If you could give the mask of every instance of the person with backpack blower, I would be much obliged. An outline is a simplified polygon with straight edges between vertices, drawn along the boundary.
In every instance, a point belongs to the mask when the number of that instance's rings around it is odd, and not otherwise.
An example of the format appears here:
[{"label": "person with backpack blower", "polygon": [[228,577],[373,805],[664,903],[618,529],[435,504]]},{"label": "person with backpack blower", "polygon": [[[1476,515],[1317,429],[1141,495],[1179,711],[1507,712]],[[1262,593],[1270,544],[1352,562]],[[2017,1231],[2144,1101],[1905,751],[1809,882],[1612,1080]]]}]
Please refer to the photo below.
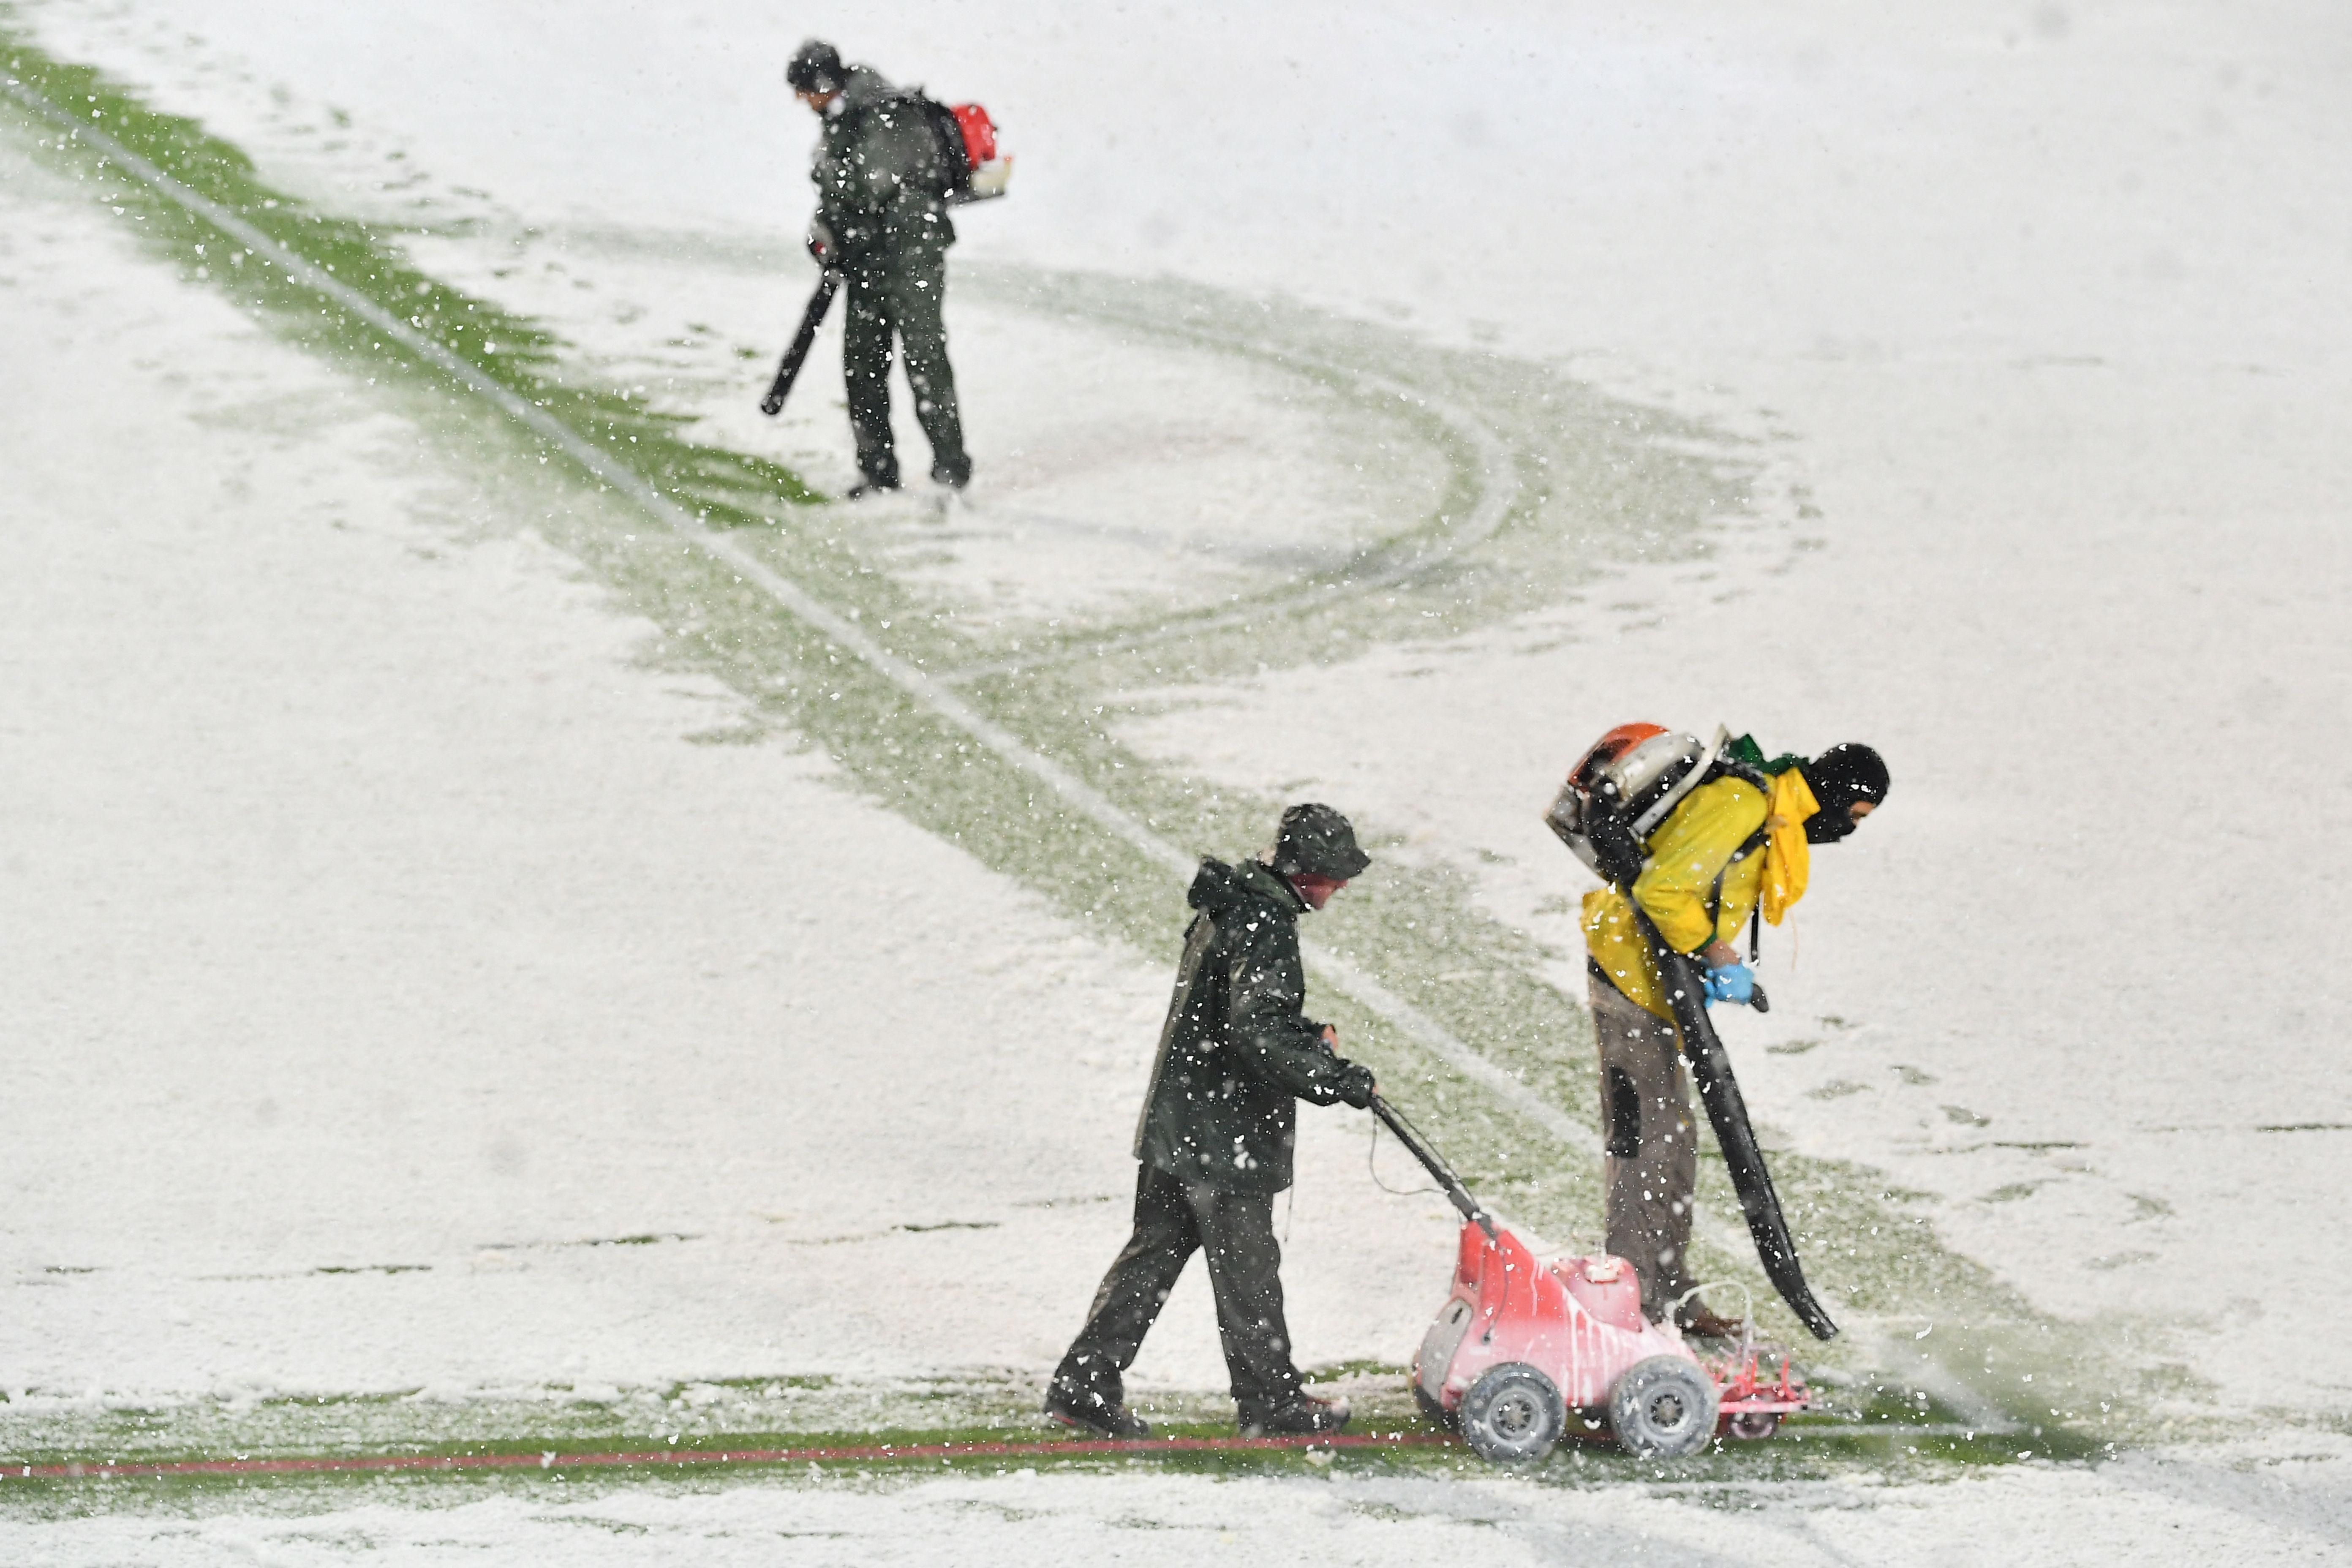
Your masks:
[{"label": "person with backpack blower", "polygon": [[943,317],[946,250],[957,238],[947,208],[958,174],[929,107],[919,92],[899,89],[869,67],[845,67],[834,45],[814,38],[802,45],[787,68],[787,83],[822,121],[822,138],[811,174],[820,199],[807,243],[822,268],[843,279],[849,293],[843,349],[847,403],[861,479],[848,492],[851,498],[900,488],[887,390],[894,336],[902,348],[918,419],[931,447],[933,480],[960,491],[971,479]]},{"label": "person with backpack blower", "polygon": [[1150,1428],[1126,1405],[1123,1377],[1193,1252],[1204,1252],[1234,1397],[1244,1436],[1337,1432],[1350,1416],[1346,1402],[1307,1396],[1290,1351],[1273,1222],[1273,1194],[1291,1185],[1297,1100],[1370,1107],[1377,1089],[1371,1070],[1335,1054],[1336,1032],[1304,1016],[1305,983],[1297,924],[1370,865],[1344,816],[1326,805],[1304,803],[1285,811],[1275,846],[1259,861],[1234,867],[1204,858],[1188,895],[1192,916],[1134,1145],[1139,1166],[1131,1236],[1101,1283],[1083,1328],[1056,1369],[1045,1399],[1045,1415],[1063,1426],[1118,1438],[1146,1438]]},{"label": "person with backpack blower", "polygon": [[[1650,726],[1628,726],[1607,736],[1577,767],[1546,821],[1611,882],[1583,900],[1590,999],[1601,1068],[1608,1251],[1632,1262],[1641,1280],[1643,1311],[1655,1322],[1671,1311],[1685,1331],[1704,1337],[1735,1337],[1741,1323],[1717,1315],[1694,1296],[1686,1264],[1696,1173],[1696,1129],[1677,1046],[1686,1050],[1654,942],[1699,962],[1706,1001],[1764,1005],[1752,971],[1733,945],[1746,924],[1753,960],[1759,919],[1778,925],[1808,886],[1811,847],[1842,841],[1885,799],[1890,776],[1878,752],[1862,743],[1839,744],[1810,761],[1790,754],[1769,762],[1747,737],[1708,747]],[[1681,743],[1684,772],[1646,774],[1642,757]],[[1622,781],[1617,812],[1595,796],[1613,794]],[[1604,839],[1612,832],[1627,840],[1612,856]]]}]

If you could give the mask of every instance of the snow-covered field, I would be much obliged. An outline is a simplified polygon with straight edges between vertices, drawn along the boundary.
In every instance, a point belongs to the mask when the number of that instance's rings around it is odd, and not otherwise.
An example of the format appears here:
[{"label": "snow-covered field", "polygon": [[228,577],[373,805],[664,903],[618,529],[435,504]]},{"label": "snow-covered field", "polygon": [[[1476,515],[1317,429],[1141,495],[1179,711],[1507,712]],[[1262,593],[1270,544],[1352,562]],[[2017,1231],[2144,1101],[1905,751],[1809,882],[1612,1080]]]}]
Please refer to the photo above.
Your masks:
[{"label": "snow-covered field", "polygon": [[[1085,693],[1133,772],[1242,802],[1184,847],[1237,854],[1283,797],[1328,797],[1368,825],[1404,892],[1488,923],[1435,975],[1387,974],[1583,1121],[1571,1037],[1465,997],[1500,973],[1577,994],[1572,867],[1535,821],[1567,758],[1622,718],[1752,729],[1774,750],[1871,739],[1897,776],[1886,815],[1817,863],[1815,891],[1766,955],[1776,1011],[1727,1032],[1773,1142],[1931,1236],[1934,1263],[1808,1249],[1815,1272],[1864,1305],[1826,1370],[1868,1383],[1921,1326],[1954,1346],[1937,1395],[2024,1422],[2055,1377],[2092,1463],[1732,1459],[1677,1479],[1564,1457],[1536,1479],[1343,1458],[1323,1469],[802,1478],[559,1492],[0,1493],[0,1554],[22,1562],[1190,1560],[1230,1548],[1325,1561],[2322,1561],[2352,1546],[2348,1362],[2330,1328],[2352,1261],[2332,1212],[2352,1191],[2329,892],[2347,879],[2347,282],[2350,39],[2326,6],[1652,7],[1640,19],[1526,4],[1158,11],[404,5],[333,17],[275,4],[24,5],[0,26],[203,122],[318,207],[398,226],[420,266],[563,334],[572,372],[698,418],[696,438],[846,479],[836,361],[820,358],[780,425],[750,409],[810,275],[794,250],[808,123],[777,79],[803,33],[995,111],[1021,161],[1015,199],[966,215],[950,314],[981,476],[970,509],[818,509],[808,515],[961,641],[965,691]],[[592,548],[642,526],[618,498],[487,445],[410,382],[302,350],[85,193],[22,117],[0,122],[0,859],[9,1095],[0,1117],[0,1451],[145,1442],[331,1447],[293,1400],[332,1400],[363,1443],[559,1432],[835,1431],[1017,1421],[1122,1233],[1126,1144],[1181,914],[1112,918],[1093,877],[906,806],[740,669],[678,655],[662,598]],[[1285,1269],[1302,1355],[1381,1397],[1437,1293],[1451,1234],[1443,1208],[1368,1181],[1360,1117],[1310,1114]],[[1433,1077],[1443,1124],[1512,1205],[1564,1235],[1593,1222],[1580,1154],[1514,1136]],[[1394,613],[1286,600],[1191,641],[1150,631],[1381,546],[1431,541],[1463,570],[1402,578]],[[1188,1278],[1138,1373],[1169,1413],[1212,1412],[1221,1373],[1204,1288]],[[1334,916],[1374,965],[1416,953],[1394,900]],[[1338,1010],[1392,1079],[1426,1064],[1373,1014]],[[1668,473],[1682,450],[1746,473],[1714,489]]]}]

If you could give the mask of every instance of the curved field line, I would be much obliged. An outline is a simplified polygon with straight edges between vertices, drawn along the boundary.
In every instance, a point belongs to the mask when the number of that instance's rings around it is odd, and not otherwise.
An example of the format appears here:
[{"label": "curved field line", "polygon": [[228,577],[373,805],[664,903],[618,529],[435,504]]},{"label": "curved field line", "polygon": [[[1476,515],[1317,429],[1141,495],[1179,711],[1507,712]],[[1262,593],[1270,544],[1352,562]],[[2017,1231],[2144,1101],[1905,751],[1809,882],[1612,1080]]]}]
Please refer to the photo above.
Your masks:
[{"label": "curved field line", "polygon": [[[1375,374],[1360,372],[1322,361],[1285,358],[1279,363],[1286,368],[1349,379],[1358,386],[1413,405],[1441,422],[1473,455],[1466,469],[1479,483],[1478,496],[1459,524],[1446,531],[1430,550],[1374,571],[1354,575],[1344,569],[1257,596],[1241,607],[1195,617],[1171,619],[1150,629],[1077,639],[1034,657],[977,661],[940,672],[938,679],[955,685],[1040,668],[1246,625],[1287,600],[1320,587],[1353,594],[1401,584],[1433,571],[1492,537],[1504,525],[1521,489],[1508,442],[1468,409]],[[1396,547],[1392,542],[1370,547],[1360,558],[1371,559]],[[1228,349],[1244,346],[1200,333],[1185,333],[1196,342],[1204,336]]]}]

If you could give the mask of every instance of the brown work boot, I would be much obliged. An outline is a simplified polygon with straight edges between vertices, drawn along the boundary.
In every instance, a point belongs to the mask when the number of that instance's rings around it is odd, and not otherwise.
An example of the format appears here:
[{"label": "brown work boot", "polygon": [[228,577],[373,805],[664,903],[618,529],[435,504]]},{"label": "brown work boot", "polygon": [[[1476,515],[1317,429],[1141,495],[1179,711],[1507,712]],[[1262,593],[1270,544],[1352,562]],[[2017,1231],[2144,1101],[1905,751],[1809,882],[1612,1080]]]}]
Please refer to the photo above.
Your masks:
[{"label": "brown work boot", "polygon": [[1677,1325],[1685,1336],[1718,1340],[1738,1340],[1747,1327],[1742,1320],[1720,1316],[1699,1301],[1692,1300],[1677,1308],[1675,1314]]}]

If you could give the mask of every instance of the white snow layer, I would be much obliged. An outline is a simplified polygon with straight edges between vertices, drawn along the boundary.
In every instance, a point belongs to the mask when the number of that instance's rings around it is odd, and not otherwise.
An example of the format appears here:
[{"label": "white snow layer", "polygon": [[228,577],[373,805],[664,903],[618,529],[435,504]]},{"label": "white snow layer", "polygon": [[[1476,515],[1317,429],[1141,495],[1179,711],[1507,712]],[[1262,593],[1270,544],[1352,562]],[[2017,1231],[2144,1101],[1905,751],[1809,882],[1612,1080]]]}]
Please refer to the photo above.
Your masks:
[{"label": "white snow layer", "polygon": [[[285,143],[268,88],[340,106],[438,176],[543,218],[793,237],[808,126],[776,79],[803,33],[996,110],[1022,160],[1015,200],[968,217],[964,255],[1180,275],[1404,317],[1750,429],[1809,482],[1821,512],[1693,565],[1641,569],[1536,624],[1233,690],[1136,730],[1139,742],[1255,785],[1297,780],[1484,876],[1491,906],[1569,953],[1570,867],[1533,818],[1571,753],[1622,718],[1753,728],[1770,748],[1875,741],[1898,779],[1886,816],[1834,850],[1767,971],[1780,1010],[1732,1031],[1750,1100],[1806,1149],[1858,1158],[1942,1199],[1940,1231],[2052,1309],[2178,1318],[2205,1373],[2246,1405],[2340,1406],[2352,1373],[2325,1325],[2351,1288],[2335,903],[2347,877],[2347,37],[2330,5],[1652,5],[1635,18],[1575,5],[1174,7],[379,6],[144,1],[26,8],[59,53],[100,61],[247,144]],[[10,1375],[153,1389],[653,1375],[825,1356],[863,1370],[1051,1358],[1119,1230],[1117,1198],[1124,1133],[1164,983],[777,749],[677,743],[732,714],[719,691],[629,667],[640,637],[527,545],[448,546],[470,492],[359,393],[62,220],[10,220],[6,452],[10,931]],[[585,1563],[636,1550],[616,1510],[674,1551],[813,1562],[956,1549],[967,1561],[1196,1560],[1223,1531],[1327,1561],[1515,1551],[1528,1560],[1841,1560],[2212,1561],[2345,1549],[2342,1499],[2266,1514],[2239,1472],[2149,1465],[1911,1489],[1771,1494],[1748,1514],[1623,1494],[1064,1476],[605,1501],[591,1521],[523,1504],[189,1527],[168,1558],[323,1554],[301,1529],[431,1562],[464,1542]],[[1391,1220],[1331,1118],[1313,1118],[1289,1277],[1302,1340],[1392,1358],[1410,1342],[1442,1219]],[[1171,1381],[1216,1382],[1204,1300],[1178,1300],[1149,1356]],[[136,1561],[141,1521],[97,1521],[37,1536],[45,1558]],[[865,1283],[922,1273],[952,1310],[875,1310]],[[1002,1226],[809,1248],[806,1240],[975,1216]],[[1083,580],[1101,557],[1074,534],[1038,557]],[[420,1261],[424,1274],[205,1279]],[[555,1245],[675,1231],[696,1242],[623,1249]]]},{"label": "white snow layer", "polygon": [[503,1498],[427,1509],[368,1502],[289,1518],[257,1514],[162,1519],[119,1514],[31,1527],[0,1521],[0,1549],[20,1544],[57,1568],[203,1568],[229,1563],[302,1568],[366,1557],[408,1564],[557,1562],[569,1565],[1018,1564],[1044,1568],[1105,1563],[1177,1568],[1226,1561],[1348,1563],[1353,1568],[1421,1568],[1436,1562],[1677,1568],[1762,1564],[1832,1568],[1861,1563],[1966,1568],[2140,1568],[2148,1564],[2300,1564],[2341,1561],[2345,1542],[2340,1496],[2315,1503],[2286,1489],[2326,1460],[2271,1454],[2250,1472],[2179,1460],[2126,1462],[2095,1470],[2030,1466],[1933,1487],[1767,1484],[1709,1506],[1694,1506],[1668,1487],[1546,1485],[1502,1476],[1470,1460],[1452,1478],[1409,1479],[1354,1473],[1343,1454],[1318,1480],[1223,1479],[1162,1474],[1008,1473],[881,1482],[843,1475],[704,1490],[643,1489],[559,1501]]},{"label": "white snow layer", "polygon": [[[0,1337],[6,1386],[132,1395],[480,1387],[1052,1364],[1125,1232],[1129,1134],[1168,977],[1097,944],[954,847],[828,784],[828,764],[775,745],[710,744],[744,732],[730,693],[633,663],[654,628],[612,614],[543,546],[462,541],[494,500],[440,465],[368,392],[269,339],[213,294],[125,254],[85,211],[38,197],[11,176],[0,331],[14,346],[0,427],[12,568],[0,584],[9,813],[5,841],[11,1056],[0,1266],[16,1287]],[[1389,1196],[1362,1180],[1362,1118],[1311,1115],[1289,1224],[1301,1360],[1392,1357],[1425,1320],[1452,1233],[1441,1204]],[[1203,1286],[1189,1280],[1138,1375],[1203,1388],[1223,1382]]]}]

